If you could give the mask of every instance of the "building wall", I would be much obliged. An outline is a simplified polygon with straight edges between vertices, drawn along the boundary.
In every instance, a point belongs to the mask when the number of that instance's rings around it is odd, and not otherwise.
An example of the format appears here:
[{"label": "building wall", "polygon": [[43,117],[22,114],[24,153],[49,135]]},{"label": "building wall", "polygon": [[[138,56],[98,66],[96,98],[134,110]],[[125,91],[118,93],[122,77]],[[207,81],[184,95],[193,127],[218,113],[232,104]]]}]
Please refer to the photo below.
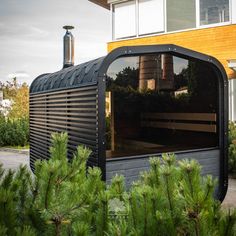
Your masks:
[{"label": "building wall", "polygon": [[232,7],[232,13],[231,11],[232,17],[232,23],[236,23],[236,0],[232,0],[231,3],[232,1],[232,5],[231,9]]},{"label": "building wall", "polygon": [[116,41],[108,43],[108,50],[109,52],[118,47],[125,46],[145,45],[162,44],[174,44],[194,50],[202,53],[207,54],[216,58],[222,63],[226,71],[229,78],[236,78],[236,73],[229,69],[227,63],[227,59],[236,59],[236,24],[231,25],[223,26],[201,29],[196,29],[183,32],[172,33],[138,38]]}]

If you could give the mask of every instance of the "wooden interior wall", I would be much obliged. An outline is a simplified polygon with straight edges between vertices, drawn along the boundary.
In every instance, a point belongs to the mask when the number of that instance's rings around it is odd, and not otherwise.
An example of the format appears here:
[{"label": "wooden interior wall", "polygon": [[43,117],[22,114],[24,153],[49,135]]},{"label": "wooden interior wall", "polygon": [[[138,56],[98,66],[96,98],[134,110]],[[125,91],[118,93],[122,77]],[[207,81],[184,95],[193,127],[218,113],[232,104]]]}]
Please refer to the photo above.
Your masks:
[{"label": "wooden interior wall", "polygon": [[147,45],[160,44],[174,44],[197,51],[202,53],[207,54],[216,58],[222,63],[226,71],[229,78],[236,78],[236,73],[228,67],[227,59],[236,59],[236,24],[231,25],[201,29],[190,30],[184,32],[172,33],[145,37],[126,40],[116,41],[108,43],[108,52],[109,52],[118,47],[125,46]]}]

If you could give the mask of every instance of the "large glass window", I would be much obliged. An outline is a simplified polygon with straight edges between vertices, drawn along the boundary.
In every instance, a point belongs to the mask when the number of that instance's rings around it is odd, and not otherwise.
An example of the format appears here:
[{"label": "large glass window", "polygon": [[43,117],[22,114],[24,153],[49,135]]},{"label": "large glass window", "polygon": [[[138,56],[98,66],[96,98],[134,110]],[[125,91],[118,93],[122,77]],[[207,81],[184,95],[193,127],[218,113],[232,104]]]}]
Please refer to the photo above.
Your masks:
[{"label": "large glass window", "polygon": [[149,54],[133,57],[125,57],[115,60],[110,66],[107,72],[106,93],[106,128],[107,158],[112,158],[126,156],[132,156],[144,154],[158,153],[214,147],[218,146],[217,132],[218,112],[218,97],[217,76],[213,68],[209,64],[202,62],[189,60],[174,56],[170,54]]},{"label": "large glass window", "polygon": [[114,26],[115,30],[114,34],[116,39],[127,37],[135,36],[136,34],[136,22],[135,24],[136,18],[136,10],[135,1],[128,1],[126,2],[114,5]]},{"label": "large glass window", "polygon": [[225,22],[229,21],[229,0],[200,0],[200,25],[204,25],[218,23]]},{"label": "large glass window", "polygon": [[164,31],[164,1],[162,0],[139,0],[139,27],[139,35],[143,35],[144,34],[160,32]]},{"label": "large glass window", "polygon": [[191,28],[195,28],[196,26],[196,11],[195,0],[184,0],[180,1],[172,0],[166,0],[167,18],[167,30],[168,32],[173,31]]}]

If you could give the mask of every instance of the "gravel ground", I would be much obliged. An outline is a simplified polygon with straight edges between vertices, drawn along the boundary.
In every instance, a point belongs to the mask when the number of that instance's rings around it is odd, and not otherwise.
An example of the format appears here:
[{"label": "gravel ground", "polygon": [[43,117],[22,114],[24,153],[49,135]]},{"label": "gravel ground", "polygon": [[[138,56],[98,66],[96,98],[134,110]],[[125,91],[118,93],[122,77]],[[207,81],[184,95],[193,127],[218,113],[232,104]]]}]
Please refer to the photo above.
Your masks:
[{"label": "gravel ground", "polygon": [[[23,164],[24,165],[28,165],[29,167],[29,156],[25,154],[15,153],[7,151],[1,150],[0,148],[0,163],[2,163],[4,168],[7,169],[16,169],[19,165]],[[229,185],[228,189],[227,194],[223,202],[222,206],[227,208],[230,207],[236,207],[236,179],[229,179]]]}]

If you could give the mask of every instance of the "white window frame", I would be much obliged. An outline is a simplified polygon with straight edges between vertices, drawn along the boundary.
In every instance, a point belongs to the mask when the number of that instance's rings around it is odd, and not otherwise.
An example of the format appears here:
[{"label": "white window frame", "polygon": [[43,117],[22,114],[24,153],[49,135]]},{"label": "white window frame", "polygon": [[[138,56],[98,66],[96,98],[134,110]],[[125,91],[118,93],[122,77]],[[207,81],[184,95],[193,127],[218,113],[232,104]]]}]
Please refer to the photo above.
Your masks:
[{"label": "white window frame", "polygon": [[138,16],[137,21],[137,30],[138,34],[136,35],[140,36],[149,35],[161,33],[165,32],[166,27],[164,26],[166,25],[165,22],[165,9],[166,9],[165,5],[166,1],[164,0],[160,0],[158,1],[162,1],[163,7],[162,6],[163,23],[162,28],[163,26],[163,30],[157,30],[150,32],[140,33],[139,31],[140,27],[138,26],[140,26],[139,13],[140,9],[139,5],[141,0],[137,0],[136,3],[136,8]]},{"label": "white window frame", "polygon": [[112,5],[112,19],[113,33],[112,37],[114,40],[115,36],[115,15],[114,6],[120,4],[127,2],[133,1],[135,5],[134,8],[135,6],[135,17],[134,21],[135,27],[134,34],[130,35],[126,37],[127,36],[117,38],[117,39],[121,39],[132,38],[137,37],[138,33],[137,35],[137,21],[138,23],[137,18],[137,0],[127,0],[125,1],[120,1],[115,4]]},{"label": "white window frame", "polygon": [[[201,29],[214,27],[218,26],[222,26],[227,25],[232,23],[232,10],[233,12],[232,5],[232,1],[234,0],[229,0],[229,21],[221,22],[212,24],[200,25],[200,0],[195,0],[196,2],[196,17],[198,24],[195,26],[197,26],[196,29]],[[198,12],[197,10],[198,7]]]},{"label": "white window frame", "polygon": [[230,0],[231,4],[231,12],[230,10],[231,16],[231,23],[234,24],[236,23],[236,0]]},{"label": "white window frame", "polygon": [[114,5],[123,2],[128,1],[130,0],[118,0],[111,3],[111,15],[110,13],[111,20],[111,24],[112,30],[111,28],[112,36],[112,41],[117,41],[134,38],[139,38],[157,35],[162,35],[174,33],[182,32],[199,29],[210,28],[214,27],[227,25],[236,23],[236,9],[233,9],[234,6],[236,6],[236,0],[229,0],[229,21],[212,24],[200,25],[200,0],[195,0],[196,10],[196,27],[182,30],[171,31],[167,32],[167,23],[166,14],[167,16],[166,0],[163,0],[164,8],[163,17],[164,15],[164,32],[149,33],[142,35],[140,35],[138,31],[139,27],[139,23],[138,8],[139,0],[135,0],[136,8],[136,17],[135,21],[136,29],[136,34],[133,38],[128,36],[120,39],[115,39],[114,17]]}]

